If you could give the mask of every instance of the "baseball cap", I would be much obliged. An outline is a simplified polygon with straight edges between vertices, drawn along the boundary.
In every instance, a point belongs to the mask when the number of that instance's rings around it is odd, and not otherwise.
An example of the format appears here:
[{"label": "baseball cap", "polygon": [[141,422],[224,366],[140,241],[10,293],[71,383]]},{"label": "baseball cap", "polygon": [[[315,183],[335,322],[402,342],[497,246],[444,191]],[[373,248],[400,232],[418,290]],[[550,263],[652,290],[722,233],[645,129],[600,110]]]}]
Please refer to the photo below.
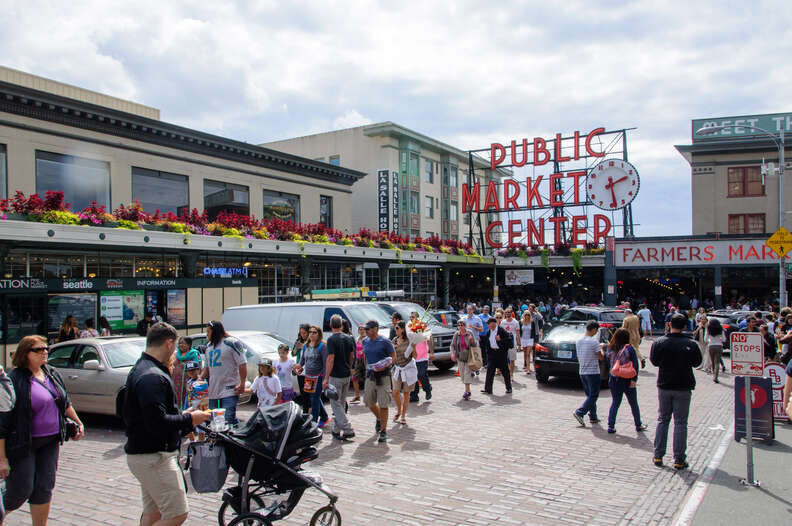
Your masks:
[{"label": "baseball cap", "polygon": [[366,322],[365,327],[367,329],[379,328],[379,325],[377,321],[375,320],[370,320]]},{"label": "baseball cap", "polygon": [[187,361],[184,363],[184,367],[185,371],[197,370],[200,369],[200,365],[197,362],[193,361]]},{"label": "baseball cap", "polygon": [[272,360],[268,358],[264,357],[265,358],[261,358],[258,363],[260,365],[272,366]]}]

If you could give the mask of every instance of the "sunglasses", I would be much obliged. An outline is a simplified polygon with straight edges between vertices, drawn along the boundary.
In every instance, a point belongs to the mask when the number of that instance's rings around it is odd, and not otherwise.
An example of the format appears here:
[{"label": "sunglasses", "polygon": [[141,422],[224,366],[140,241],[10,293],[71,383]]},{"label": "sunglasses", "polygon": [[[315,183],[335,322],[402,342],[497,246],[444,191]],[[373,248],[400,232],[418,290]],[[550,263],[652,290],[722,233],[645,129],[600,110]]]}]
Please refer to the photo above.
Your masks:
[{"label": "sunglasses", "polygon": [[48,347],[37,347],[31,349],[32,352],[41,353],[47,351],[48,351]]},{"label": "sunglasses", "polygon": [[314,330],[310,330],[309,332],[308,330],[309,334],[318,334],[318,331]]}]

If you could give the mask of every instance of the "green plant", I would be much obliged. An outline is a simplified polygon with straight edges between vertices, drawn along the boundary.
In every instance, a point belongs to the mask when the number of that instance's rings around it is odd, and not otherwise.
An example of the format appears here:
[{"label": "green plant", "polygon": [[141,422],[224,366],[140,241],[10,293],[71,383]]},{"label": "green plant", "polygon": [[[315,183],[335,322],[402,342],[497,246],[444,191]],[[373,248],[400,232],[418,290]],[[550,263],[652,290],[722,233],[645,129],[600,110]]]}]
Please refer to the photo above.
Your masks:
[{"label": "green plant", "polygon": [[575,248],[570,251],[570,256],[572,260],[574,274],[579,276],[582,269],[581,259],[584,249]]},{"label": "green plant", "polygon": [[46,223],[64,224],[75,225],[80,224],[80,217],[76,214],[68,211],[58,210],[49,210],[40,215],[40,221]]},{"label": "green plant", "polygon": [[173,232],[178,233],[186,234],[191,233],[190,227],[187,224],[178,222],[171,222],[167,224],[168,229]]},{"label": "green plant", "polygon": [[118,226],[115,228],[121,229],[136,230],[140,230],[141,228],[139,224],[133,221],[124,219],[118,219]]},{"label": "green plant", "polygon": [[543,267],[547,269],[549,269],[549,261],[550,249],[548,248],[544,248],[542,249],[541,250],[541,262]]}]

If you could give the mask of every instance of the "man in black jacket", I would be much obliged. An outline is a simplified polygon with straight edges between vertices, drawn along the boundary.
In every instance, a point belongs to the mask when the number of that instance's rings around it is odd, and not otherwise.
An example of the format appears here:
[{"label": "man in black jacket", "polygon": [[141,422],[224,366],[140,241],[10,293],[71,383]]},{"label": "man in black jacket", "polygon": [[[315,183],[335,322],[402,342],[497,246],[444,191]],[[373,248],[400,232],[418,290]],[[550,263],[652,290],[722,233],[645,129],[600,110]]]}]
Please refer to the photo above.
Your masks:
[{"label": "man in black jacket", "polygon": [[168,323],[157,322],[148,331],[145,351],[129,373],[126,384],[126,392],[123,415],[126,429],[127,442],[124,448],[127,455],[127,463],[132,473],[141,484],[143,508],[140,524],[144,526],[155,524],[165,526],[177,526],[182,524],[188,516],[186,492],[178,460],[182,437],[191,432],[196,425],[207,421],[212,417],[209,412],[188,410],[181,414],[177,406],[175,390],[168,367],[178,340],[178,332]]},{"label": "man in black jacket", "polygon": [[[686,460],[687,424],[692,391],[695,387],[693,368],[701,364],[702,360],[701,353],[696,342],[682,334],[687,325],[687,318],[680,314],[674,314],[669,321],[670,333],[654,342],[651,349],[650,362],[659,368],[657,384],[659,401],[658,418],[654,442],[654,464],[659,467],[663,465],[663,457],[666,453],[667,437],[670,419],[673,413],[674,423],[673,450],[674,458],[674,469],[681,470],[689,466]],[[713,364],[716,368],[719,364]]]},{"label": "man in black jacket", "polygon": [[507,360],[510,341],[509,333],[503,328],[498,325],[496,318],[492,317],[487,320],[488,333],[480,335],[480,345],[483,353],[488,355],[485,387],[481,392],[487,394],[492,394],[494,377],[496,368],[500,370],[504,380],[507,394],[512,392],[511,381]]}]

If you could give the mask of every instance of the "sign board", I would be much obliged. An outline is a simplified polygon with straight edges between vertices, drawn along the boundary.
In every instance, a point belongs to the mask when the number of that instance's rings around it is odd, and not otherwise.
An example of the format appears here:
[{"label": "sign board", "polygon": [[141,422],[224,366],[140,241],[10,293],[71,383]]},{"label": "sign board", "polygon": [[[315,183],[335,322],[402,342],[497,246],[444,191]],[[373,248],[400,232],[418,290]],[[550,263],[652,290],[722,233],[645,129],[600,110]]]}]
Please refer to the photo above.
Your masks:
[{"label": "sign board", "polygon": [[399,218],[399,173],[394,171],[392,175],[392,229],[394,233],[398,234],[400,229]]},{"label": "sign board", "polygon": [[783,400],[783,394],[786,376],[784,367],[778,363],[767,363],[764,368],[764,376],[771,380],[772,389],[773,411],[773,415],[775,419],[779,419],[788,420],[789,418],[784,409]]},{"label": "sign board", "polygon": [[762,377],[764,373],[764,364],[763,339],[761,333],[737,332],[733,332],[730,337],[731,367],[732,374],[742,376],[749,376]]},{"label": "sign board", "polygon": [[361,288],[339,288],[337,289],[318,289],[314,290],[309,294],[305,295],[305,298],[309,300],[330,299],[357,299],[361,298]]},{"label": "sign board", "polygon": [[105,317],[113,330],[126,330],[135,328],[140,320],[144,317],[145,297],[145,292],[142,290],[121,290],[117,291],[104,291],[100,293],[100,298],[99,315]]},{"label": "sign board", "polygon": [[785,227],[781,227],[767,240],[766,245],[773,249],[779,257],[784,257],[792,248],[792,234]]},{"label": "sign board", "polygon": [[726,240],[712,239],[672,239],[653,241],[616,241],[614,249],[614,265],[619,268],[674,267],[687,267],[743,264],[747,265],[778,264],[779,256],[761,239],[730,239]]},{"label": "sign board", "polygon": [[[774,439],[774,427],[771,380],[767,378],[752,378],[750,382],[751,386],[751,436],[758,439],[769,440]],[[734,438],[737,442],[746,435],[746,427],[745,418],[746,414],[745,377],[735,377],[735,425]]]},{"label": "sign board", "polygon": [[505,273],[505,286],[517,286],[534,284],[534,269],[527,269],[525,270],[507,270]]},{"label": "sign board", "polygon": [[[764,129],[771,133],[777,134],[781,131],[792,132],[792,113],[779,113],[775,114],[769,114],[723,117],[692,120],[692,142],[705,142],[720,139],[736,139],[748,137],[753,138],[764,138],[766,134],[744,126],[751,126]],[[723,129],[710,135],[696,135],[696,131],[704,127],[711,127],[713,126],[728,126]]]},{"label": "sign board", "polygon": [[389,175],[389,170],[378,170],[377,175],[378,211],[378,226],[380,232],[387,232],[390,230],[389,201],[390,182]]}]

